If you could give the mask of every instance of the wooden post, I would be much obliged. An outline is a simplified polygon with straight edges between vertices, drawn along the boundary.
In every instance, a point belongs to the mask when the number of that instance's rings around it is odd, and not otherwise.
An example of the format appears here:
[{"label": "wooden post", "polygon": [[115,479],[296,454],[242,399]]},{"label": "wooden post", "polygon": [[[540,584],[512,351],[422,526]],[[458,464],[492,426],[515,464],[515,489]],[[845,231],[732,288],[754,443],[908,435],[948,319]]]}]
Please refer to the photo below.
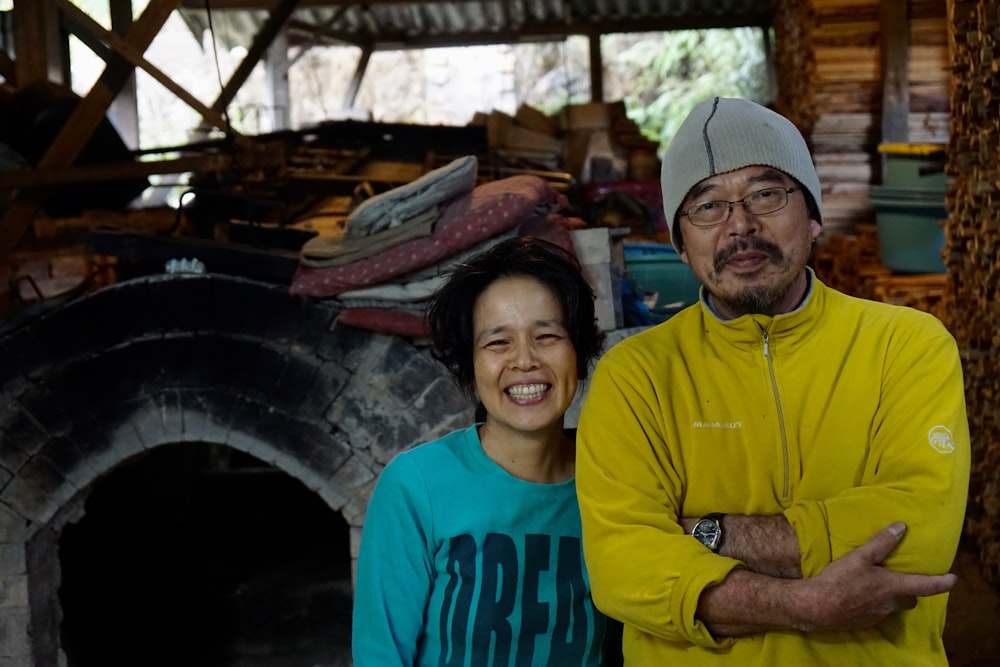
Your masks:
[{"label": "wooden post", "polygon": [[358,92],[372,54],[372,49],[368,46],[361,48],[361,53],[358,62],[344,98],[344,109],[350,109],[354,108]]},{"label": "wooden post", "polygon": [[603,86],[603,62],[601,50],[601,37],[600,33],[589,35],[589,60],[591,84],[591,100],[594,102],[603,102],[604,95]]},{"label": "wooden post", "polygon": [[[909,115],[909,60],[910,20],[908,0],[881,0],[880,6],[882,89],[882,107],[881,142],[902,143],[909,141],[908,121]],[[885,157],[881,156],[881,180],[884,181],[885,171]]]},{"label": "wooden post", "polygon": [[290,98],[288,76],[289,63],[288,52],[288,41],[286,31],[280,30],[268,49],[265,59],[266,82],[265,91],[267,107],[265,116],[268,120],[268,127],[260,129],[263,133],[288,129],[290,125]]},{"label": "wooden post", "polygon": [[[109,115],[116,129],[126,146],[134,150],[138,148],[140,144],[136,77],[134,71],[110,106]],[[116,34],[125,35],[132,25],[132,19],[131,0],[109,0],[109,5],[112,29]]]},{"label": "wooden post", "polygon": [[15,57],[16,79],[20,88],[36,81],[48,81],[65,85],[68,81],[69,74],[63,65],[65,59],[62,52],[68,50],[68,46],[60,34],[56,9],[54,0],[14,0],[13,7],[16,18],[15,33]]}]

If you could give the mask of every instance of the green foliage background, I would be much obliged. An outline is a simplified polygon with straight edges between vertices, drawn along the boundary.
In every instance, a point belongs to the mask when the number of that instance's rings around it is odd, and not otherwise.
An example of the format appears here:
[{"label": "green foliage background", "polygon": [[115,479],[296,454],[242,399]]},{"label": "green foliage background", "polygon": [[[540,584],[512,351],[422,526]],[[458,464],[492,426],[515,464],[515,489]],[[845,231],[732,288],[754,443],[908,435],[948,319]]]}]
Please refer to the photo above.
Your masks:
[{"label": "green foliage background", "polygon": [[[757,27],[732,29],[690,30],[662,33],[613,34],[602,37],[601,48],[605,69],[603,77],[604,99],[610,101],[623,100],[630,118],[637,123],[648,138],[658,143],[662,151],[692,107],[704,98],[714,95],[741,97],[765,104],[770,103],[774,94],[769,83],[763,31]],[[584,37],[571,37],[563,42],[515,46],[518,60],[519,99],[551,116],[567,105],[591,102],[588,43]]]},{"label": "green foliage background", "polygon": [[611,58],[608,66],[619,71],[625,81],[631,82],[624,97],[629,117],[638,124],[649,138],[660,143],[663,148],[694,105],[705,98],[716,95],[746,98],[764,104],[770,103],[773,94],[769,86],[761,31],[753,27],[728,30],[683,31],[657,34],[637,41]]}]

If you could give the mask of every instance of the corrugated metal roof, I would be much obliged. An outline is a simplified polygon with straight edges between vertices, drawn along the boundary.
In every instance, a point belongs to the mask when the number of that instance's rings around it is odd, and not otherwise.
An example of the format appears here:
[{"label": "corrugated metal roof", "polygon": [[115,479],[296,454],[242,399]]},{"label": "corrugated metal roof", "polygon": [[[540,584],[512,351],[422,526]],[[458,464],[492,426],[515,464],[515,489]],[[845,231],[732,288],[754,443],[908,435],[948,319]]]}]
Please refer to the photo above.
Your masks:
[{"label": "corrugated metal roof", "polygon": [[[388,0],[363,4],[317,6],[317,2],[302,2],[303,7],[294,11],[287,25],[290,44],[346,44],[378,50],[392,48],[421,48],[496,43],[510,43],[561,39],[569,35],[593,35],[633,32],[650,32],[682,29],[770,25],[770,1],[766,0],[472,0],[417,2]],[[249,45],[269,15],[269,11],[261,9],[259,0],[231,0],[222,4],[226,9],[212,9],[212,22],[218,38],[228,45]],[[205,9],[181,6],[181,14],[192,30],[199,34],[210,26]]]}]

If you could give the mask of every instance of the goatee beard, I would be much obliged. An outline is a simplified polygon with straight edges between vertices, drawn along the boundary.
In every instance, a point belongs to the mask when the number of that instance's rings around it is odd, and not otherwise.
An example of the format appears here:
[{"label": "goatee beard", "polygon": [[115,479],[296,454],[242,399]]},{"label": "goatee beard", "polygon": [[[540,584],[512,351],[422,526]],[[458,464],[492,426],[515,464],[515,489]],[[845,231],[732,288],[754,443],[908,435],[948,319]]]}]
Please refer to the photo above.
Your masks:
[{"label": "goatee beard", "polygon": [[767,287],[745,288],[740,290],[730,298],[718,300],[726,306],[729,311],[738,315],[753,314],[775,315],[778,304],[782,303],[788,292],[790,286],[782,286],[780,287]]},{"label": "goatee beard", "polygon": [[[716,300],[725,305],[728,310],[738,315],[749,314],[758,314],[773,315],[776,308],[782,303],[791,287],[790,283],[785,285],[771,286],[745,287],[724,299],[715,295]],[[721,273],[728,261],[738,253],[750,250],[767,255],[773,263],[779,267],[787,267],[788,259],[777,245],[754,236],[748,236],[740,239],[718,253],[713,257],[715,273]]]}]

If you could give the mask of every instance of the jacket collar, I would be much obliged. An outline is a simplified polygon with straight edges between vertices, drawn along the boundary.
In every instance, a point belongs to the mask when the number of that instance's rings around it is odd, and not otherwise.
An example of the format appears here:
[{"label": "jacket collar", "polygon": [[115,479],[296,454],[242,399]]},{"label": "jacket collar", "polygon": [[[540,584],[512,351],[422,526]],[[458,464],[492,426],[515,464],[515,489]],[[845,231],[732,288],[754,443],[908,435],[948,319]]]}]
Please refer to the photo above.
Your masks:
[{"label": "jacket collar", "polygon": [[765,331],[770,342],[787,337],[793,332],[800,341],[819,323],[819,314],[825,303],[828,288],[817,279],[812,269],[806,266],[808,284],[806,293],[800,305],[793,311],[773,316],[757,314],[749,314],[728,320],[721,318],[715,310],[712,298],[707,289],[702,288],[700,301],[706,333],[719,336],[738,346],[752,345],[757,346],[761,344]]}]

